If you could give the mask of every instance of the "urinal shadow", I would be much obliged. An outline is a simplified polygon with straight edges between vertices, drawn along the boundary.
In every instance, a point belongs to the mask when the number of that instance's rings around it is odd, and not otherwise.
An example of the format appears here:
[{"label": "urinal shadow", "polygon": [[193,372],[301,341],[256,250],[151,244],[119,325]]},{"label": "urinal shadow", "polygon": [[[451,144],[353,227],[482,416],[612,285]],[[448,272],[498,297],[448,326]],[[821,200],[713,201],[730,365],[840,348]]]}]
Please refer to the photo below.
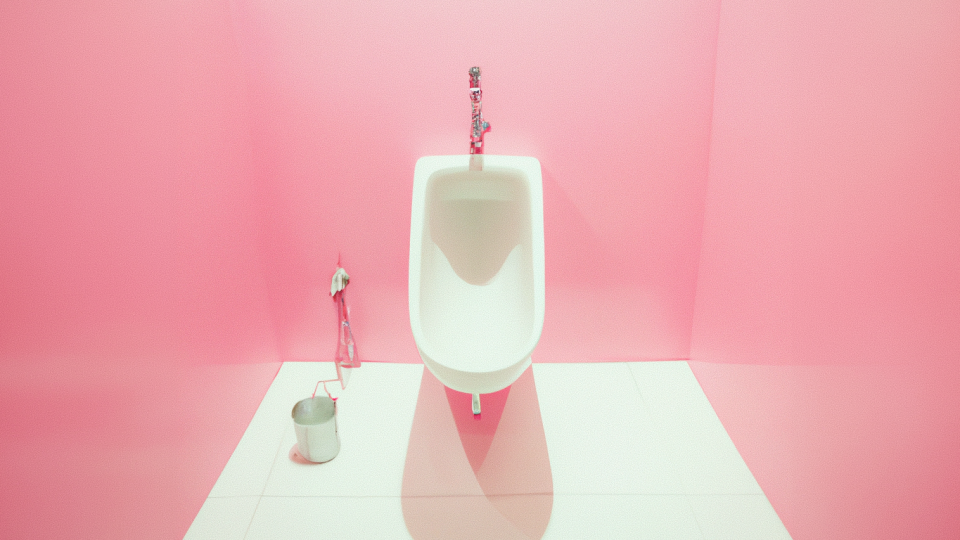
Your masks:
[{"label": "urinal shadow", "polygon": [[447,538],[468,539],[540,539],[546,529],[552,511],[553,495],[552,477],[532,369],[528,368],[509,389],[482,396],[483,413],[478,419],[472,414],[469,395],[447,389],[428,369],[424,370],[406,458],[401,499],[405,523],[411,536],[418,540]]},{"label": "urinal shadow", "polygon": [[448,404],[456,424],[456,428],[465,454],[475,475],[480,474],[481,467],[488,453],[498,426],[512,386],[508,387],[498,392],[482,395],[482,414],[472,415],[472,395],[454,390],[448,387],[444,388]]}]

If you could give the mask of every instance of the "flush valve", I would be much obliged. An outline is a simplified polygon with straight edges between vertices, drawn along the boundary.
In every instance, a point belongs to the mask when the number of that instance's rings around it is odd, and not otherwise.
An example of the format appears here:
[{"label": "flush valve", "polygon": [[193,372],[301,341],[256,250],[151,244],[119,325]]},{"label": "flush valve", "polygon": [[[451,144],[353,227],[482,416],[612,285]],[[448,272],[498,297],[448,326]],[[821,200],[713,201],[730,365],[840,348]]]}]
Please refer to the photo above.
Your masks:
[{"label": "flush valve", "polygon": [[472,105],[471,126],[470,154],[483,154],[483,144],[484,134],[490,130],[490,124],[483,120],[482,111],[482,92],[480,87],[481,73],[480,68],[475,66],[469,69],[470,81],[470,97]]}]

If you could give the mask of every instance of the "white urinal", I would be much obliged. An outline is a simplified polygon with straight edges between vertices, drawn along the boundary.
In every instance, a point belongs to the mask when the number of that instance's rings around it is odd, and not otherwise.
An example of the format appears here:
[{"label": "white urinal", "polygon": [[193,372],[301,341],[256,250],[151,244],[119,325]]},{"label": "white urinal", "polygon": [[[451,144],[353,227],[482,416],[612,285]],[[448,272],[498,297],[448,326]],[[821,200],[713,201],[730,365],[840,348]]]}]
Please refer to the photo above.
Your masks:
[{"label": "white urinal", "polygon": [[542,333],[545,297],[542,179],[539,161],[531,157],[484,155],[482,170],[470,170],[470,155],[421,157],[415,165],[409,261],[409,309],[413,335],[424,363],[446,387],[475,395],[475,413],[478,409],[477,394],[494,392],[512,384],[531,363],[531,355]]}]

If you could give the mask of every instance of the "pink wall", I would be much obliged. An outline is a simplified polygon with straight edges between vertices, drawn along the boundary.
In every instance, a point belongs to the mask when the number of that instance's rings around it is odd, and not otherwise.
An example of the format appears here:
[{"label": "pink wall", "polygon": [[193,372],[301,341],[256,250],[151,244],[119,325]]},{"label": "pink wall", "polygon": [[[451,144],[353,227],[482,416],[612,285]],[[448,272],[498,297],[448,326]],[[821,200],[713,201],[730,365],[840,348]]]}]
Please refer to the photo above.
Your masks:
[{"label": "pink wall", "polygon": [[724,2],[718,46],[714,115],[710,154],[710,181],[697,292],[692,357],[719,361],[786,364],[833,363],[886,363],[921,357],[924,362],[956,361],[960,354],[960,63],[960,6],[955,2],[792,2],[773,6],[743,1]]},{"label": "pink wall", "polygon": [[277,368],[273,331],[257,247],[258,223],[245,92],[227,3],[114,2],[0,2],[0,486],[0,538],[177,538],[183,535],[240,437]]},{"label": "pink wall", "polygon": [[954,538],[960,530],[960,406],[960,90],[960,5],[956,2],[760,2],[725,0],[719,30],[709,181],[691,350],[694,371],[735,443],[794,539]]},{"label": "pink wall", "polygon": [[170,8],[161,3],[132,6],[120,2],[63,6],[4,3],[0,159],[0,245],[2,249],[0,293],[0,353],[28,357],[78,356],[117,359],[169,353],[233,362],[271,349],[273,336],[257,246],[259,231],[245,93],[226,5]]},{"label": "pink wall", "polygon": [[422,155],[467,153],[469,115],[467,68],[475,64],[483,67],[484,113],[493,126],[487,138],[487,153],[537,156],[544,170],[548,317],[536,358],[542,361],[687,357],[707,170],[718,3],[651,1],[549,6],[533,2],[499,2],[478,7],[474,2],[311,3],[246,0],[235,2],[236,29],[249,80],[256,170],[264,213],[264,244],[267,280],[283,358],[315,358],[328,354],[336,326],[326,287],[339,254],[353,278],[350,295],[355,332],[365,357],[385,361],[420,362],[409,328],[406,294],[413,164]]}]

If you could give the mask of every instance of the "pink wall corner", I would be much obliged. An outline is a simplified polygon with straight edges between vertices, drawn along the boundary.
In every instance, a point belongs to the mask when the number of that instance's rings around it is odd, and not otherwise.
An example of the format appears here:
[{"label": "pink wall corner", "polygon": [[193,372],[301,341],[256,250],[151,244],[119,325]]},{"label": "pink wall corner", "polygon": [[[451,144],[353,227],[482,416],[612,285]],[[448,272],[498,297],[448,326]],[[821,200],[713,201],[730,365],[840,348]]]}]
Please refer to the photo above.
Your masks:
[{"label": "pink wall corner", "polygon": [[[542,360],[601,360],[608,333],[616,333],[616,357],[685,357],[688,351],[706,179],[718,3],[606,2],[585,6],[498,2],[477,10],[468,3],[428,1],[373,6],[366,4],[290,4],[252,0],[234,3],[234,19],[249,83],[268,287],[282,351],[286,358],[314,358],[328,354],[335,335],[333,309],[323,293],[339,254],[353,278],[350,295],[358,341],[378,361],[418,361],[405,306],[413,164],[419,156],[465,153],[468,136],[467,69],[474,64],[483,67],[484,113],[493,126],[488,138],[488,153],[536,156],[544,170],[549,315],[537,357]],[[586,342],[564,331],[574,327],[588,333]],[[635,306],[624,298],[645,300]],[[579,307],[584,296],[589,309]]]}]

